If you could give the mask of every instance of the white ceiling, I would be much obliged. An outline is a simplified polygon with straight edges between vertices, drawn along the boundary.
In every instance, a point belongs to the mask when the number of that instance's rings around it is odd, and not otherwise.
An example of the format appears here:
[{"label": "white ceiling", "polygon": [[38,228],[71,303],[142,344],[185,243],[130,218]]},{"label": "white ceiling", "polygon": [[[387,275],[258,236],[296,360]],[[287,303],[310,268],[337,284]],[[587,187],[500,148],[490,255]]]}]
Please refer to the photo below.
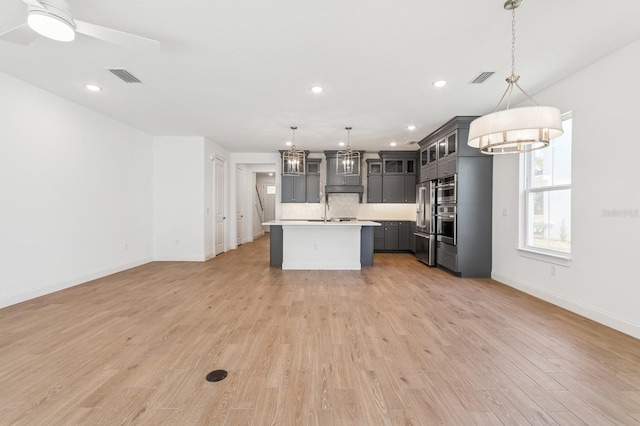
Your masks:
[{"label": "white ceiling", "polygon": [[[282,148],[291,135],[290,126],[297,125],[296,141],[299,148],[314,151],[337,148],[337,142],[346,138],[345,126],[352,126],[351,144],[354,149],[385,150],[393,140],[401,150],[409,140],[420,140],[455,115],[479,115],[492,111],[506,86],[503,79],[510,73],[511,13],[503,9],[503,0],[397,0],[275,0],[190,0],[185,2],[150,0],[69,0],[74,18],[161,41],[161,52],[136,52],[81,35],[69,44],[41,38],[27,47],[0,41],[0,70],[56,94],[153,135],[203,135],[233,152],[272,152]],[[524,88],[533,94],[640,37],[640,2],[636,0],[526,0],[517,11],[517,48],[516,71]],[[26,5],[20,0],[3,0],[0,6],[0,34],[26,21]],[[143,84],[126,84],[107,71],[105,67],[123,67],[142,80]],[[483,85],[468,84],[481,71],[497,72]],[[89,93],[83,86],[91,82],[104,88],[100,93]],[[450,84],[439,90],[431,82],[444,78]],[[326,90],[320,95],[311,94],[309,88],[319,84]],[[621,82],[592,82],[596,84],[624,83],[624,70],[620,70]],[[411,123],[418,127],[412,133],[405,128]]]}]

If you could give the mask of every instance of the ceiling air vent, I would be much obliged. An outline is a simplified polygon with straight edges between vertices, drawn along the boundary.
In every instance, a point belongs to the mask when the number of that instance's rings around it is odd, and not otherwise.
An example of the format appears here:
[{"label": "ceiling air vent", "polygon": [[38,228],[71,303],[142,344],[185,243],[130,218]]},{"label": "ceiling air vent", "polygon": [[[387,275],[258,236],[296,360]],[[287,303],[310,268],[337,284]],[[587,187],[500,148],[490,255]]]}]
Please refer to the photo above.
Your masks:
[{"label": "ceiling air vent", "polygon": [[418,144],[418,141],[409,141],[404,144],[406,145],[413,145]]},{"label": "ceiling air vent", "polygon": [[481,72],[480,74],[473,79],[470,83],[473,84],[479,84],[483,83],[495,73],[496,72]]},{"label": "ceiling air vent", "polygon": [[141,83],[141,80],[140,80],[136,77],[124,69],[111,68],[107,68],[109,71],[122,80],[127,83]]}]

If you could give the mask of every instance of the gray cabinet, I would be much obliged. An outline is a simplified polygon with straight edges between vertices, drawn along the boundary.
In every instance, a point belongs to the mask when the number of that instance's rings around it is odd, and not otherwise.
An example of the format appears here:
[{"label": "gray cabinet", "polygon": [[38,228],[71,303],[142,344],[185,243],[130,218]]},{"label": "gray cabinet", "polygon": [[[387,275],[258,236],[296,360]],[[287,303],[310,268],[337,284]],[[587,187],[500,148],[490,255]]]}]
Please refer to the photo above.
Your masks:
[{"label": "gray cabinet", "polygon": [[[419,152],[415,151],[379,151],[380,160],[367,160],[368,167],[368,200],[372,203],[378,202],[387,203],[415,203],[416,199],[416,188],[419,156]],[[381,170],[381,178],[378,177]],[[381,187],[377,185],[381,182]]]},{"label": "gray cabinet", "polygon": [[[327,170],[326,185],[352,185],[356,186],[361,185],[361,179],[360,175],[351,175],[347,176],[342,174],[337,174],[338,167],[337,166],[337,153],[325,151],[325,153],[327,164]],[[359,166],[357,170],[360,170]]]},{"label": "gray cabinet", "polygon": [[410,251],[411,247],[411,243],[410,242],[413,235],[411,231],[411,222],[405,221],[400,221],[399,224],[398,249],[404,251]]},{"label": "gray cabinet", "polygon": [[320,169],[321,159],[307,159],[307,163],[306,165],[307,169],[306,180],[306,203],[320,203]]},{"label": "gray cabinet", "polygon": [[307,183],[305,174],[298,176],[281,176],[281,203],[306,203],[306,195]]},{"label": "gray cabinet", "polygon": [[368,176],[367,187],[367,203],[379,203],[383,202],[383,184],[381,175],[375,175],[373,176]]},{"label": "gray cabinet", "polygon": [[382,177],[382,203],[416,203],[416,176],[414,175],[405,176],[401,175],[388,175]]},{"label": "gray cabinet", "polygon": [[[482,154],[479,150],[468,146],[467,142],[470,122],[477,117],[467,116],[459,116],[452,119],[440,128],[419,142],[421,149],[421,182],[456,175],[456,203],[455,217],[456,245],[437,242],[437,264],[463,277],[490,277],[492,260],[492,173],[493,157]],[[434,177],[434,165],[437,171]]]},{"label": "gray cabinet", "polygon": [[458,130],[453,130],[437,142],[438,151],[437,172],[438,178],[451,176],[457,172],[457,164],[456,160],[457,156],[458,138]]},{"label": "gray cabinet", "polygon": [[384,235],[384,222],[380,222],[382,226],[374,227],[374,252],[380,252],[384,251],[384,244],[385,240]]},{"label": "gray cabinet", "polygon": [[405,181],[404,176],[400,175],[388,175],[383,177],[382,182],[382,203],[403,203],[405,199]]},{"label": "gray cabinet", "polygon": [[415,253],[416,251],[416,238],[415,234],[416,230],[416,222],[410,222],[409,247],[410,252]]},{"label": "gray cabinet", "polygon": [[421,167],[420,170],[420,177],[419,181],[422,182],[429,181],[437,178],[438,145],[438,141],[434,141],[421,147],[420,154]]},{"label": "gray cabinet", "polygon": [[387,251],[395,251],[399,250],[399,227],[398,222],[392,221],[386,221],[383,223],[384,231],[384,249]]},{"label": "gray cabinet", "polygon": [[367,167],[367,203],[379,203],[383,202],[383,193],[382,170],[382,161],[375,159],[366,159]]},{"label": "gray cabinet", "polygon": [[415,240],[413,234],[415,227],[415,222],[407,221],[378,221],[383,226],[374,228],[374,252],[407,252],[411,251],[415,252]]}]

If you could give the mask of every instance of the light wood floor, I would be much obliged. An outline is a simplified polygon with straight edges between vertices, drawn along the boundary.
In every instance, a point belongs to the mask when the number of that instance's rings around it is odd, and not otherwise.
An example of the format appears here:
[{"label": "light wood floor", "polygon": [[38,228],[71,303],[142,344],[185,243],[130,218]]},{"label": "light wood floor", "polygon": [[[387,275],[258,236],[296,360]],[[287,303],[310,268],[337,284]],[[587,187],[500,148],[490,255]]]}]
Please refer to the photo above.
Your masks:
[{"label": "light wood floor", "polygon": [[[627,425],[640,423],[640,341],[624,335],[489,280],[462,280],[440,270],[427,268],[407,254],[375,254],[375,266],[358,272],[284,271],[268,267],[268,236],[203,263],[154,263],[0,310],[0,424],[196,424],[261,425],[504,424]],[[223,382],[209,383],[204,377],[214,369],[228,369],[229,375]]]}]

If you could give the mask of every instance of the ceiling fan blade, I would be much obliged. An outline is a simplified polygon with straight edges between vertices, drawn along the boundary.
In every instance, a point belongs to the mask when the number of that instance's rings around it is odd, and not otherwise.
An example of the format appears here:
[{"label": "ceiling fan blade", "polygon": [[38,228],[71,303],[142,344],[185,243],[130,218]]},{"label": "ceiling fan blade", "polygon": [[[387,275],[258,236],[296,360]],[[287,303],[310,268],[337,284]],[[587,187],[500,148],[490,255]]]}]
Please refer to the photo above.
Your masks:
[{"label": "ceiling fan blade", "polygon": [[0,34],[0,39],[9,42],[17,44],[27,45],[31,43],[36,40],[39,36],[36,32],[31,29],[27,24],[23,24],[10,30]]},{"label": "ceiling fan blade", "polygon": [[89,23],[77,20],[74,20],[76,28],[76,32],[80,33],[118,45],[128,48],[140,50],[148,50],[155,51],[159,50],[161,46],[158,41],[131,34]]},{"label": "ceiling fan blade", "polygon": [[30,6],[46,10],[46,9],[42,3],[41,3],[37,0],[21,0],[25,3]]}]

